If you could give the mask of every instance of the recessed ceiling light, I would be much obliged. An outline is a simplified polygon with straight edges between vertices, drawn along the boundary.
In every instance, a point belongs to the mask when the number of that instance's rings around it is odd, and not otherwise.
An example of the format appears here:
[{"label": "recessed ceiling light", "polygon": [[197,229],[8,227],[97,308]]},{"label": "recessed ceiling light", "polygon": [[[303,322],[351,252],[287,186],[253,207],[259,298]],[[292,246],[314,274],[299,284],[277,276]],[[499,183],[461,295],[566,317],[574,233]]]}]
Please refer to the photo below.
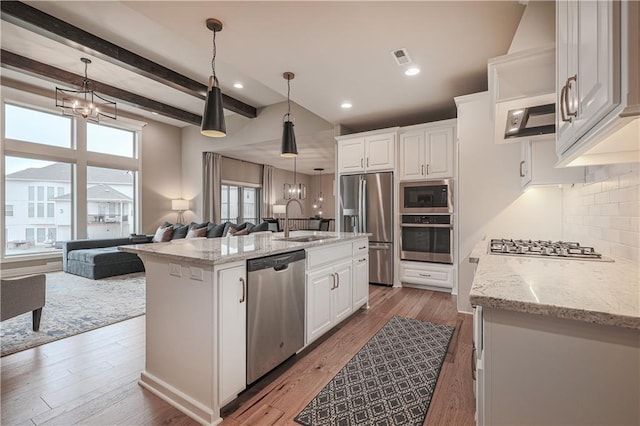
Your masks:
[{"label": "recessed ceiling light", "polygon": [[405,75],[409,76],[413,76],[418,74],[420,73],[420,69],[416,67],[412,67],[405,70]]},{"label": "recessed ceiling light", "polygon": [[341,105],[342,108],[344,109],[348,109],[352,107],[352,104],[349,102],[343,102]]},{"label": "recessed ceiling light", "polygon": [[242,89],[243,88],[243,84],[239,82],[235,82],[233,86],[238,89]]}]

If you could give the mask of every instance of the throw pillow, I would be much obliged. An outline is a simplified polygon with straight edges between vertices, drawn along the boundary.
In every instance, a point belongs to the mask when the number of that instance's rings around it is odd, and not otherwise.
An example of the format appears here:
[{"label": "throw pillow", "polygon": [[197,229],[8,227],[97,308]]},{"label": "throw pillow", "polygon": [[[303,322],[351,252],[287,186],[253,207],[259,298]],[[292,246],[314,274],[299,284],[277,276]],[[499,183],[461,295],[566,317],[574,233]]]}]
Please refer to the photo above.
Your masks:
[{"label": "throw pillow", "polygon": [[228,232],[229,235],[234,236],[248,235],[249,234],[249,230],[245,227],[244,229],[237,230],[239,229],[232,227],[234,226],[230,226]]},{"label": "throw pillow", "polygon": [[191,226],[187,225],[183,225],[178,223],[172,226],[174,230],[171,239],[180,239],[185,238]]},{"label": "throw pillow", "polygon": [[186,236],[187,239],[201,237],[206,237],[207,233],[207,227],[195,228],[192,227],[188,232]]},{"label": "throw pillow", "polygon": [[268,231],[269,229],[269,223],[267,222],[263,222],[258,225],[253,226],[250,230],[249,233],[259,232],[264,231]]},{"label": "throw pillow", "polygon": [[218,224],[218,225],[211,223],[209,226],[207,234],[207,238],[213,238],[222,237],[224,232],[226,223]]},{"label": "throw pillow", "polygon": [[156,231],[154,236],[152,240],[154,243],[157,242],[166,242],[170,241],[174,230],[172,226],[162,227],[164,226],[159,226]]}]

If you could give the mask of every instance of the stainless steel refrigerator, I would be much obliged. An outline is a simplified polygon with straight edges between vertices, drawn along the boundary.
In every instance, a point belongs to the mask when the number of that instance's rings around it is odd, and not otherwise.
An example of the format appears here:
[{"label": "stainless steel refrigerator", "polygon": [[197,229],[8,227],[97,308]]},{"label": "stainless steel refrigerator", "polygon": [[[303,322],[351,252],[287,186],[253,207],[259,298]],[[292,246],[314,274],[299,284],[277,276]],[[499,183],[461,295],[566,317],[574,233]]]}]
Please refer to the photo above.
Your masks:
[{"label": "stainless steel refrigerator", "polygon": [[363,232],[372,234],[369,238],[369,282],[374,283],[393,286],[393,173],[387,172],[340,176],[340,215],[341,231],[346,232]]}]

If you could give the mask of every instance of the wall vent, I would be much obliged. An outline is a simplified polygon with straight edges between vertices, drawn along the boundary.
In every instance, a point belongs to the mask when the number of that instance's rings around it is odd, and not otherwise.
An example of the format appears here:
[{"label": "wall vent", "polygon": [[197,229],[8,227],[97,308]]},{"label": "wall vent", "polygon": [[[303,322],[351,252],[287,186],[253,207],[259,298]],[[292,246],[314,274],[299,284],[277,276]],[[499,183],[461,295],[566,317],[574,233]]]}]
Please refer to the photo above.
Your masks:
[{"label": "wall vent", "polygon": [[390,52],[393,57],[398,65],[401,66],[405,65],[410,63],[411,61],[410,57],[406,48],[402,48],[400,49],[394,50]]}]

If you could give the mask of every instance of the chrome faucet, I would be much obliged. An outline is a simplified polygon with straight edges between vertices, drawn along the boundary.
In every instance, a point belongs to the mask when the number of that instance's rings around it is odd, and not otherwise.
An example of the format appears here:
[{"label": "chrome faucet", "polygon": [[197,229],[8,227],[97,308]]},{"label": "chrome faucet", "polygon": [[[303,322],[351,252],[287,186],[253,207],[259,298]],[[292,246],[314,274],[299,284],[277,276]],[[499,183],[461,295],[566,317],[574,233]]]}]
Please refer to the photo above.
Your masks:
[{"label": "chrome faucet", "polygon": [[288,209],[291,202],[293,201],[297,202],[300,207],[302,213],[304,209],[302,203],[297,199],[293,198],[286,202],[285,210],[284,231],[284,238],[288,238],[290,233],[288,219],[289,221],[288,213]]}]

